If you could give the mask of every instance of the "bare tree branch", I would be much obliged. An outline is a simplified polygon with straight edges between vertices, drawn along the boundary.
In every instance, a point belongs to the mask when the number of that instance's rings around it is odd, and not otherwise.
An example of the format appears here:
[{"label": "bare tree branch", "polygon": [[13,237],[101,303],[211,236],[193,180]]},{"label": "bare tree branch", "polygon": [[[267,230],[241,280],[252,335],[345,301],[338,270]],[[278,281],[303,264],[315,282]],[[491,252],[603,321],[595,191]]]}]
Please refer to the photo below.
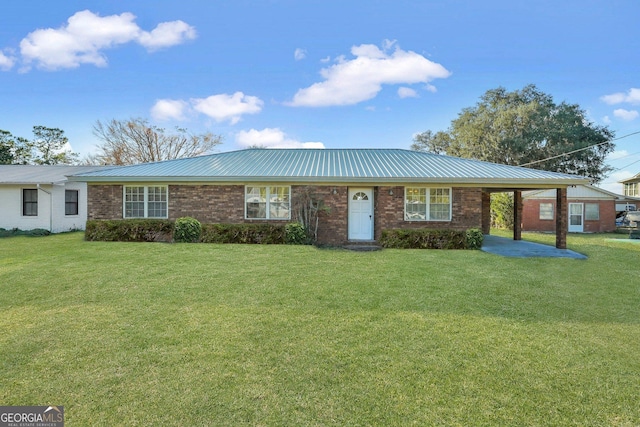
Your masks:
[{"label": "bare tree branch", "polygon": [[96,162],[102,164],[125,165],[159,161],[198,156],[212,151],[214,147],[222,143],[222,137],[209,133],[195,135],[188,133],[186,129],[176,128],[174,133],[167,133],[165,129],[150,125],[146,119],[132,118],[128,120],[119,120],[113,119],[108,122],[96,121],[92,132],[103,142],[98,146],[99,151],[97,155],[87,161]]}]

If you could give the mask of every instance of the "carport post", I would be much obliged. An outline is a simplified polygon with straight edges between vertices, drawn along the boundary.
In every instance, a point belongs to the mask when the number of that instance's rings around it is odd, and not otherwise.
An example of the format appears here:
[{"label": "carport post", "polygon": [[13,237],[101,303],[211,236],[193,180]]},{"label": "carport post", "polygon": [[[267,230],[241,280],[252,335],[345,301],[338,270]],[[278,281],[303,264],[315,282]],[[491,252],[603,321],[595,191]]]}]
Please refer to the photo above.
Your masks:
[{"label": "carport post", "polygon": [[556,218],[556,248],[561,249],[566,249],[567,230],[568,226],[567,197],[567,188],[556,188],[556,210],[555,214]]},{"label": "carport post", "polygon": [[482,233],[486,235],[490,235],[491,223],[491,194],[487,191],[482,191],[481,197],[482,209]]},{"label": "carport post", "polygon": [[522,213],[523,209],[522,196],[522,192],[518,190],[514,190],[514,213],[513,236],[513,240],[522,240],[521,232],[522,226]]}]

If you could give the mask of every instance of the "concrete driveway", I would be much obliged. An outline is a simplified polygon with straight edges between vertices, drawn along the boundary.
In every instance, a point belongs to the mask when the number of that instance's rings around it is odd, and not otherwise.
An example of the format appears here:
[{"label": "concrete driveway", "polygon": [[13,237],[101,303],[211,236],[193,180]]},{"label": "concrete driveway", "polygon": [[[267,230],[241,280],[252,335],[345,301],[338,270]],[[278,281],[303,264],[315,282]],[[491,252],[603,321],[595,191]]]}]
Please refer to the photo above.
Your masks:
[{"label": "concrete driveway", "polygon": [[510,238],[500,237],[485,234],[481,250],[490,253],[506,257],[516,257],[520,258],[537,257],[562,258],[587,259],[587,256],[568,249],[558,249],[553,246],[530,242],[522,240],[516,241]]}]

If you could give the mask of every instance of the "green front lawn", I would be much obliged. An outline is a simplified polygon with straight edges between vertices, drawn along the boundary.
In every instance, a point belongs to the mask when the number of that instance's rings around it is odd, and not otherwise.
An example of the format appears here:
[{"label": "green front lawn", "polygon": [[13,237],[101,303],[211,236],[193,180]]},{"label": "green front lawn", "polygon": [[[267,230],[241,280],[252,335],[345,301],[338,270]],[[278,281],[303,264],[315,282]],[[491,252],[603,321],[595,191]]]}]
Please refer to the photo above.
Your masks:
[{"label": "green front lawn", "polygon": [[[80,233],[41,237],[0,238],[0,405],[63,405],[69,426],[230,425],[378,425],[631,426],[640,425],[640,245],[607,241],[620,235],[569,235],[569,248],[589,255],[589,260],[503,258],[478,251],[394,250],[361,253],[301,246],[283,246],[84,242]],[[524,234],[525,239],[554,243],[554,236]]]}]

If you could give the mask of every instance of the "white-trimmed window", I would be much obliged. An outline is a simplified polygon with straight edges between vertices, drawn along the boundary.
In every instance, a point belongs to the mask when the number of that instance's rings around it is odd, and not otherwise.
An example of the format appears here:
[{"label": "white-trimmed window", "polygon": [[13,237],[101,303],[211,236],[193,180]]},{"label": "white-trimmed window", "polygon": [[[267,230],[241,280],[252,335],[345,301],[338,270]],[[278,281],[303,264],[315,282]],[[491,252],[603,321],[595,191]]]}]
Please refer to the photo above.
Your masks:
[{"label": "white-trimmed window", "polygon": [[245,186],[245,217],[248,219],[277,219],[286,220],[290,219],[290,195],[291,189],[287,186]]},{"label": "white-trimmed window", "polygon": [[554,207],[553,203],[540,203],[539,208],[539,219],[542,220],[553,220],[554,218]]},{"label": "white-trimmed window", "polygon": [[38,189],[22,189],[22,216],[38,216]]},{"label": "white-trimmed window", "polygon": [[79,211],[79,190],[65,190],[65,215],[71,216],[78,215]]},{"label": "white-trimmed window", "polygon": [[599,204],[597,203],[585,203],[585,220],[590,221],[596,221],[600,219],[599,210]]},{"label": "white-trimmed window", "polygon": [[435,188],[405,187],[405,220],[410,221],[451,221],[451,188]]},{"label": "white-trimmed window", "polygon": [[635,197],[636,196],[640,196],[640,183],[625,183],[624,186],[624,195],[627,196],[631,196]]},{"label": "white-trimmed window", "polygon": [[124,218],[167,218],[168,206],[168,191],[167,186],[124,186]]}]

